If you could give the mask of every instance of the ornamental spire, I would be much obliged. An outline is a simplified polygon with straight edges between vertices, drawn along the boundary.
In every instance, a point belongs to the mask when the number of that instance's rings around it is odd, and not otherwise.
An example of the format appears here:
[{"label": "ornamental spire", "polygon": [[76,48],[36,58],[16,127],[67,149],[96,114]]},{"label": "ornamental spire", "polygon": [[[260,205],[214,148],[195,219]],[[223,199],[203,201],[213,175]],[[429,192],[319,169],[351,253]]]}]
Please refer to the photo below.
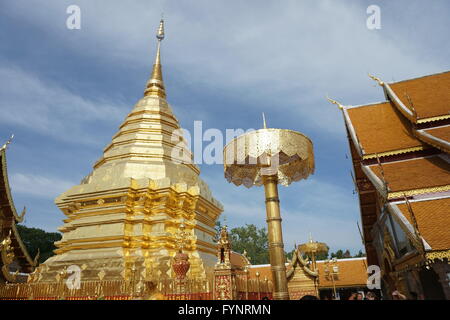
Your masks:
[{"label": "ornamental spire", "polygon": [[164,20],[161,18],[160,22],[156,37],[158,41],[157,47],[157,51],[155,61],[150,79],[147,83],[145,91],[143,96],[157,96],[162,98],[166,98],[164,83],[163,83],[161,62],[160,57],[160,52],[161,42],[164,38]]}]

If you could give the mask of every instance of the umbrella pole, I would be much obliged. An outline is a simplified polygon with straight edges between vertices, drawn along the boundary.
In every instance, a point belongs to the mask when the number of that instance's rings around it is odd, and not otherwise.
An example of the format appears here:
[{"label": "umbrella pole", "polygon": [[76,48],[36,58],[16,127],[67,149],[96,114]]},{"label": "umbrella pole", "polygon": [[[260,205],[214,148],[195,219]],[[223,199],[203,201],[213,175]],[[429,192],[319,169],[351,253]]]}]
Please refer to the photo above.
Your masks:
[{"label": "umbrella pole", "polygon": [[263,176],[265,195],[266,209],[268,229],[268,237],[269,255],[273,280],[274,282],[274,292],[273,296],[275,300],[289,300],[289,297],[286,274],[285,256],[282,232],[280,209],[278,193],[278,181],[276,175],[271,175],[269,176]]}]

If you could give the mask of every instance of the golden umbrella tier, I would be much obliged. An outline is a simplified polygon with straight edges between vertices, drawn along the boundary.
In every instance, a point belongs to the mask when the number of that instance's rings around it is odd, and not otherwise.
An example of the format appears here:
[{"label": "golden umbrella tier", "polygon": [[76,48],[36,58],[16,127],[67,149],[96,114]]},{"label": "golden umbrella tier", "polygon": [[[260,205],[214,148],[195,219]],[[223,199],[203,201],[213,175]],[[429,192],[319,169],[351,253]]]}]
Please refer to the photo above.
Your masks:
[{"label": "golden umbrella tier", "polygon": [[299,249],[301,253],[302,252],[306,254],[308,254],[315,253],[313,254],[321,253],[325,253],[329,251],[329,250],[328,246],[324,243],[318,242],[309,242],[299,245]]},{"label": "golden umbrella tier", "polygon": [[225,178],[230,182],[238,186],[242,184],[248,188],[254,185],[260,186],[264,184],[262,176],[277,176],[278,183],[287,186],[294,181],[305,179],[314,172],[314,163],[313,146],[311,140],[306,136],[301,133],[292,130],[282,129],[265,128],[249,132],[236,138],[226,145],[224,149],[224,166]]}]

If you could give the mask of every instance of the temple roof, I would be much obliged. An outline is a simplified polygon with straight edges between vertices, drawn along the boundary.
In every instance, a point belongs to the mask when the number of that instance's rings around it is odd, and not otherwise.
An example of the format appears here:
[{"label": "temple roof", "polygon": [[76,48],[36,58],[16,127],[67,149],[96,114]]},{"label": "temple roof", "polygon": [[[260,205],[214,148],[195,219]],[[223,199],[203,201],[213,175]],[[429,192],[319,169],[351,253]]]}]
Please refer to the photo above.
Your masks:
[{"label": "temple roof", "polygon": [[416,136],[421,140],[437,148],[446,153],[450,153],[450,125],[441,126],[432,128],[430,128],[416,131]]},{"label": "temple roof", "polygon": [[[422,201],[411,201],[410,204],[417,224],[418,230],[420,234],[430,246],[432,250],[447,250],[450,246],[450,217],[449,213],[450,203],[450,197],[447,198],[426,200]],[[408,210],[407,204],[403,202],[404,203],[395,204],[411,225],[414,225],[411,215]]]},{"label": "temple roof", "polygon": [[23,217],[25,213],[25,208],[20,215],[17,212],[12,198],[7,171],[6,152],[6,146],[0,149],[0,166],[1,164],[0,173],[0,206],[2,214],[5,218],[12,219],[16,222],[23,222]]},{"label": "temple roof", "polygon": [[[368,277],[367,270],[367,266],[366,257],[360,258],[337,259],[337,264],[339,268],[339,276],[335,278],[336,287],[357,287],[366,286]],[[252,279],[256,278],[256,272],[259,272],[261,281],[267,277],[268,280],[272,280],[271,267],[269,263],[264,265],[253,265],[249,267],[249,277]],[[333,284],[331,278],[328,279],[325,273],[325,261],[317,261],[317,265],[319,276],[319,289],[332,288]],[[290,263],[287,267],[287,272],[291,269]]]},{"label": "temple roof", "polygon": [[[0,149],[0,223],[0,242],[5,241],[10,244],[1,250],[8,250],[13,253],[12,261],[16,261],[21,272],[31,272],[37,263],[37,259],[32,260],[24,244],[16,227],[16,223],[21,222],[25,213],[25,208],[20,216],[17,214],[12,197],[8,179],[6,156],[6,145]],[[2,254],[0,260],[0,279],[8,281],[13,281],[16,279],[8,273],[8,268],[11,262],[3,260],[4,254]],[[6,269],[2,269],[5,265]]]},{"label": "temple roof", "polygon": [[[335,283],[336,287],[365,287],[367,284],[368,275],[367,270],[367,265],[366,258],[365,257],[361,258],[337,259],[337,265],[339,268],[339,273],[337,277],[335,277]],[[326,276],[325,269],[325,261],[317,261],[317,266],[319,274],[319,288],[333,288],[333,282],[331,278]]]},{"label": "temple roof", "polygon": [[[376,186],[382,187],[383,174],[384,172],[384,179],[388,184],[389,190],[389,194],[388,198],[402,197],[401,193],[404,192],[410,195],[450,190],[450,162],[443,157],[437,155],[428,157],[411,159],[407,160],[384,163],[381,166],[377,164],[364,167],[370,171],[368,176]],[[374,179],[370,172],[374,173],[378,179]]]},{"label": "temple roof", "polygon": [[348,114],[350,122],[349,124],[355,132],[358,141],[363,153],[363,157],[375,156],[376,154],[381,155],[384,153],[401,153],[413,149],[423,148],[426,145],[414,136],[409,122],[399,114],[399,112],[391,102],[382,102],[363,106],[349,108],[344,111]]},{"label": "temple roof", "polygon": [[[383,203],[387,200],[389,207],[393,201],[402,201],[405,195],[413,202],[432,197],[436,198],[418,205],[433,208],[436,200],[449,195],[450,188],[450,100],[450,71],[388,84],[376,77],[368,75],[383,88],[386,101],[359,106],[345,106],[332,99],[327,99],[343,111],[348,136],[354,171],[354,182],[359,195],[363,231],[367,255],[370,264],[377,264],[377,255],[373,242],[374,238],[373,226],[382,212]],[[448,229],[448,224],[436,223],[434,229]],[[434,216],[431,210],[423,210],[423,215]],[[445,212],[441,211],[441,215],[448,215],[448,208]],[[433,219],[427,221],[432,224]]]},{"label": "temple roof", "polygon": [[249,260],[242,254],[239,253],[234,251],[231,251],[230,258],[230,262],[232,266],[232,267],[240,269],[242,269],[250,264]]},{"label": "temple roof", "polygon": [[414,112],[415,117],[411,120],[414,122],[418,122],[415,120],[427,120],[436,119],[439,117],[445,117],[450,118],[449,110],[450,112],[450,71],[434,74],[413,79],[387,84],[385,86],[390,87],[395,95],[403,104],[404,106]]},{"label": "temple roof", "polygon": [[249,272],[249,277],[250,279],[254,279],[256,278],[256,274],[258,271],[260,275],[260,279],[263,280],[266,278],[270,280],[272,280],[271,264],[265,264],[263,265],[253,265],[249,266],[248,270]]}]

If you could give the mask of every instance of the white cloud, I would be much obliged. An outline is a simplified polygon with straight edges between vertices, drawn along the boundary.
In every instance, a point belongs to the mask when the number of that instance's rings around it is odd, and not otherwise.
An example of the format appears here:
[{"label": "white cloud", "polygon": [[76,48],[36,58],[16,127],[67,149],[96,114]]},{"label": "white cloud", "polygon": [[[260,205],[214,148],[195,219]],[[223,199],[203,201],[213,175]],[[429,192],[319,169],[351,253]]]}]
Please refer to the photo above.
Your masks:
[{"label": "white cloud", "polygon": [[50,199],[54,199],[74,185],[76,184],[71,181],[67,181],[60,178],[54,177],[50,177],[34,174],[21,173],[17,173],[10,176],[10,183],[13,194],[17,193],[43,198]]},{"label": "white cloud", "polygon": [[35,76],[17,68],[5,67],[0,65],[0,79],[7,79],[0,87],[0,108],[2,112],[0,123],[24,127],[61,140],[87,144],[96,144],[95,136],[88,133],[94,123],[104,123],[110,121],[118,122],[124,118],[124,109],[112,102],[102,101],[91,101],[54,84],[48,83]]},{"label": "white cloud", "polygon": [[[60,1],[32,6],[17,2],[9,5],[25,19],[44,27],[70,49],[112,63],[125,63],[150,69],[156,43],[154,36],[161,10],[164,10],[166,18],[166,39],[163,44],[163,63],[176,72],[179,83],[194,83],[208,90],[219,90],[235,96],[243,105],[250,106],[248,112],[259,114],[259,109],[271,106],[275,112],[298,118],[302,125],[318,129],[326,133],[339,133],[343,136],[340,115],[329,106],[324,97],[327,92],[346,103],[353,104],[365,103],[368,95],[383,100],[382,91],[373,88],[366,72],[372,72],[389,81],[394,77],[398,79],[443,70],[431,59],[423,60],[420,41],[411,42],[396,30],[388,27],[379,31],[369,31],[366,26],[366,6],[332,1],[303,2],[297,1],[270,2],[261,7],[258,2],[244,2],[231,4],[225,1],[161,2],[135,1],[131,3],[104,1],[79,1],[82,14],[82,31],[67,30],[63,27],[64,9],[71,1]],[[387,13],[382,12],[384,19],[389,19]],[[390,25],[387,20],[382,25]]]}]

